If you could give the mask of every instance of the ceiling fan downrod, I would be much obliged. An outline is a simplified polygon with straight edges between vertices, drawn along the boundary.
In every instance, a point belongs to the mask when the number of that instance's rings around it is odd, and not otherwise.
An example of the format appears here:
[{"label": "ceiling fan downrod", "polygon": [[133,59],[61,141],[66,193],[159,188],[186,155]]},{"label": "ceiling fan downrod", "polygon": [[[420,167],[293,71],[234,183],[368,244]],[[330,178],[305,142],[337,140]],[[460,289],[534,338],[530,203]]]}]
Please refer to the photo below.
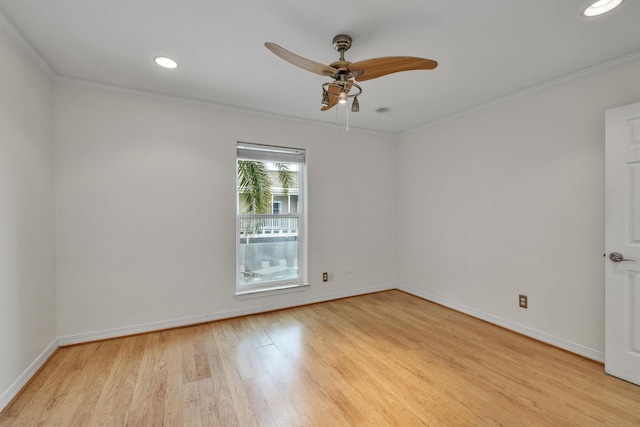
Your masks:
[{"label": "ceiling fan downrod", "polygon": [[340,53],[340,61],[344,61],[344,52],[350,49],[352,43],[352,39],[350,36],[343,34],[333,37],[333,45],[334,49]]}]

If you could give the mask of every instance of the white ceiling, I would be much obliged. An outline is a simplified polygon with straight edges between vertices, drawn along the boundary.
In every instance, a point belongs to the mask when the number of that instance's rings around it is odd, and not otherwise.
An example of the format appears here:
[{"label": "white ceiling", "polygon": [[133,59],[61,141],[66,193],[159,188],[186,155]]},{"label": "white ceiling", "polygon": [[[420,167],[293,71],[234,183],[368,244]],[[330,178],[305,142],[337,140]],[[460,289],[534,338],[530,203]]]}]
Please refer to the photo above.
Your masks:
[{"label": "white ceiling", "polygon": [[[614,11],[598,18],[586,18],[580,15],[589,0],[342,0],[307,1],[293,0],[0,0],[0,11],[5,17],[5,27],[14,27],[58,76],[194,99],[237,108],[332,124],[346,121],[346,108],[320,112],[322,77],[290,65],[267,50],[263,42],[270,41],[302,56],[327,65],[339,58],[331,43],[333,36],[342,33],[352,35],[353,45],[345,57],[352,62],[376,57],[396,55],[420,56],[439,61],[437,70],[397,73],[361,83],[360,113],[349,113],[349,126],[389,134],[402,133],[438,119],[590,67],[640,52],[640,0],[626,0]],[[171,56],[181,64],[177,70],[159,69],[151,60],[158,55]],[[383,114],[375,111],[383,106],[391,110]]]}]

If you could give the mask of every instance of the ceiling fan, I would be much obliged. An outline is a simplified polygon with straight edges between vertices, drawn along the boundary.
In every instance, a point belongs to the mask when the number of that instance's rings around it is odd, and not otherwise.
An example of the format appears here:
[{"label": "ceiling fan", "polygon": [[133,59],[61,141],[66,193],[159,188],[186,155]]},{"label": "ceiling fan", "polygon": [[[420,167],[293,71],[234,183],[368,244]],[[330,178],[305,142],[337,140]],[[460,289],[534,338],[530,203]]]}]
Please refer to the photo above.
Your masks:
[{"label": "ceiling fan", "polygon": [[362,92],[361,87],[353,81],[361,82],[397,72],[413,70],[428,70],[436,68],[438,64],[436,61],[419,57],[395,56],[375,58],[351,63],[344,59],[344,53],[351,47],[352,39],[349,35],[340,34],[333,38],[333,48],[340,53],[340,59],[328,66],[299,56],[271,42],[266,42],[265,45],[270,51],[291,64],[320,75],[329,77],[334,80],[323,84],[321,110],[325,111],[340,103],[347,103],[348,98],[353,98],[352,105],[352,112],[359,111],[358,97]]}]

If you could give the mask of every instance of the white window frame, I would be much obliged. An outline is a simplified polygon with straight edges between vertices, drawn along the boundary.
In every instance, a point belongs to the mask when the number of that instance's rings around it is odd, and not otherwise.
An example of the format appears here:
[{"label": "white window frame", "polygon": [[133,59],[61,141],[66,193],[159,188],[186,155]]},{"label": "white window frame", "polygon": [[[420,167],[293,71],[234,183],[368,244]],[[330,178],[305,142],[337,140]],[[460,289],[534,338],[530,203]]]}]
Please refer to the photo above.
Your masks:
[{"label": "white window frame", "polygon": [[295,163],[299,164],[298,179],[298,205],[296,214],[278,215],[279,218],[288,217],[297,217],[298,225],[297,231],[298,279],[275,280],[253,284],[241,284],[241,278],[243,274],[240,270],[241,257],[240,252],[241,247],[240,238],[240,218],[267,218],[274,215],[252,215],[240,214],[240,194],[236,185],[236,297],[240,298],[265,295],[284,292],[303,290],[309,286],[307,278],[307,239],[306,166],[306,150],[294,148],[242,142],[238,141],[237,145],[236,168],[238,160],[247,160],[269,162]]}]

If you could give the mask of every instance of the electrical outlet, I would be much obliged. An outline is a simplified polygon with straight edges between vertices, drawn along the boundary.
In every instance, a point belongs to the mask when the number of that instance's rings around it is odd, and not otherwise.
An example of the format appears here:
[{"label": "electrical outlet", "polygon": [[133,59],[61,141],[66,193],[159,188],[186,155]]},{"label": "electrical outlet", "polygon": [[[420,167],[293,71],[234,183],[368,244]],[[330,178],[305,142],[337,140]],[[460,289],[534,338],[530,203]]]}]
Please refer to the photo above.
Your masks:
[{"label": "electrical outlet", "polygon": [[329,274],[327,272],[323,272],[322,276],[322,280],[323,282],[327,282],[329,279]]},{"label": "electrical outlet", "polygon": [[333,272],[329,272],[329,281],[333,281],[334,279],[334,274]]},{"label": "electrical outlet", "polygon": [[528,307],[528,297],[525,295],[520,294],[519,297],[519,307],[527,309]]}]

